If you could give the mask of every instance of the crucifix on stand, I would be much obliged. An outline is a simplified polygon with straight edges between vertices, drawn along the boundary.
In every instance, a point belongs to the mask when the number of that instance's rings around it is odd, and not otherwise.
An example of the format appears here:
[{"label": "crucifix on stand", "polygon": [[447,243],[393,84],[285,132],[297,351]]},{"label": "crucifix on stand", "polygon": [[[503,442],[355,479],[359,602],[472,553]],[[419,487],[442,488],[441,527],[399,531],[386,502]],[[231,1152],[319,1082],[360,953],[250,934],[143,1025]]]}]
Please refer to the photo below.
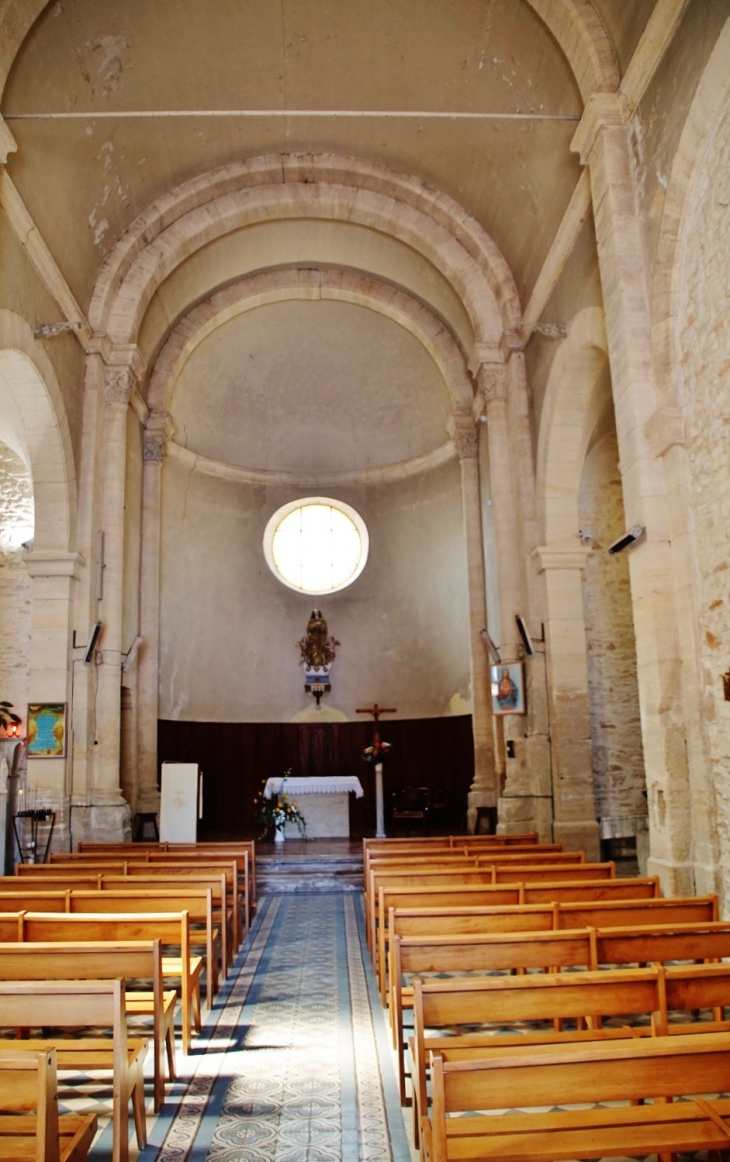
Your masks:
[{"label": "crucifix on stand", "polygon": [[[382,761],[375,761],[376,803],[376,825],[375,838],[385,838],[383,795],[383,766]],[[379,719],[382,714],[395,713],[396,708],[381,708],[376,702],[372,707],[355,709],[357,713],[366,713],[372,715],[374,723],[372,747],[376,756],[380,746]]]}]

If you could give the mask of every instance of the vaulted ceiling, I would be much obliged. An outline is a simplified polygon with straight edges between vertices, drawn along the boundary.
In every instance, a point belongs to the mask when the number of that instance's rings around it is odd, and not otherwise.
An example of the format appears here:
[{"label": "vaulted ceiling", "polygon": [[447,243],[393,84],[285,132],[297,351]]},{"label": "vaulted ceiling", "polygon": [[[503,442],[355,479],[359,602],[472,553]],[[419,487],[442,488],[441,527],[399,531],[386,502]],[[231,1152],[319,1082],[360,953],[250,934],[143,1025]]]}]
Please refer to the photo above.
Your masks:
[{"label": "vaulted ceiling", "polygon": [[[525,304],[579,177],[579,163],[569,146],[584,104],[580,81],[546,23],[569,8],[602,33],[611,67],[625,68],[655,0],[445,0],[264,0],[164,1],[57,0],[43,8],[20,48],[2,97],[2,112],[19,146],[7,168],[27,208],[84,312],[102,263],[133,220],[166,191],[208,170],[261,155],[318,151],[353,157],[409,175],[449,195],[486,230],[504,256]],[[393,424],[377,460],[391,462],[433,451],[448,413],[446,389],[414,339],[396,336],[363,306],[274,304],[229,322],[200,348],[179,387],[179,438],[194,444],[191,428],[200,427],[201,452],[230,462],[263,465],[261,443],[247,436],[234,447],[231,432],[256,419],[256,397],[279,363],[276,394],[267,397],[273,408],[259,430],[274,448],[273,429],[285,415],[300,416],[304,438],[307,386],[319,382],[319,402],[352,433],[346,447],[356,445],[357,420],[384,409]],[[373,272],[429,303],[459,341],[461,309],[435,267],[374,229],[323,222],[304,228],[292,222],[250,227],[210,245],[158,290],[139,342],[151,355],[160,349],[171,327],[195,303],[244,273],[305,263]],[[240,410],[226,436],[203,435],[204,415],[229,415],[236,398]],[[286,467],[303,470],[315,454],[301,443],[288,449]],[[417,404],[423,410],[417,426],[405,421]],[[337,472],[344,453],[341,446],[327,466]],[[298,361],[294,334],[307,338]],[[262,335],[272,344],[264,367]],[[256,382],[243,374],[256,362]],[[232,389],[237,373],[245,390]]]}]

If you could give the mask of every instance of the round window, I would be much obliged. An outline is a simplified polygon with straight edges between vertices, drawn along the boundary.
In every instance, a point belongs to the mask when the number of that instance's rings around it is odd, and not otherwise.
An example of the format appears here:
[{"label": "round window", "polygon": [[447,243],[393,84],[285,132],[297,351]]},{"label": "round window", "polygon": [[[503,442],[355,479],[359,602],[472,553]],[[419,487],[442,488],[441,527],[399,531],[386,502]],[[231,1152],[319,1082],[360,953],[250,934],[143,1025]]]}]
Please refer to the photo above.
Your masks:
[{"label": "round window", "polygon": [[279,509],[268,522],[264,536],[264,552],[268,565],[282,583],[295,590],[312,595],[331,593],[347,587],[359,576],[367,562],[369,539],[365,523],[356,511],[342,502],[322,497],[309,497],[292,502]]}]

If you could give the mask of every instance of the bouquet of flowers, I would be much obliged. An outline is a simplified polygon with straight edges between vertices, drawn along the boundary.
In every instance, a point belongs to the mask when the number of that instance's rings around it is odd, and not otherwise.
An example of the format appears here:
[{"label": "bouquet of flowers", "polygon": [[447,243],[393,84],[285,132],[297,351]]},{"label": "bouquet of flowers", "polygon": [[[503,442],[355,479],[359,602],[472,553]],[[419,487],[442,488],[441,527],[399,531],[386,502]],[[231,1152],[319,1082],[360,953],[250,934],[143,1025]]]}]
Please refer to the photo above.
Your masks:
[{"label": "bouquet of flowers", "polygon": [[378,741],[365,748],[362,752],[361,757],[363,761],[372,764],[382,763],[390,756],[391,750],[391,744],[383,741]]},{"label": "bouquet of flowers", "polygon": [[254,803],[257,808],[258,817],[264,828],[264,833],[271,828],[277,830],[287,823],[292,823],[296,825],[302,838],[306,838],[306,822],[304,817],[295,802],[288,799],[284,792],[286,781],[291,774],[291,768],[285,772],[279,793],[270,799],[265,798],[263,790],[266,780],[262,780],[262,788],[254,798]]}]

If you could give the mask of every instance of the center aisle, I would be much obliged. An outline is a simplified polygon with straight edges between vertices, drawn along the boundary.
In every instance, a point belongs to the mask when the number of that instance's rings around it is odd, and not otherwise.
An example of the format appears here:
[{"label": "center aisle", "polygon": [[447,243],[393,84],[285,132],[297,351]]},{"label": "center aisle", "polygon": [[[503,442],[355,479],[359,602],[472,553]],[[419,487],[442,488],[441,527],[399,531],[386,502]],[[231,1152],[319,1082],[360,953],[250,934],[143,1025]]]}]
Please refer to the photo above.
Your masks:
[{"label": "center aisle", "polygon": [[408,1162],[411,1157],[400,1107],[387,1028],[365,948],[361,894],[296,893],[263,896],[255,923],[228,982],[196,1043],[183,1079],[176,1084],[152,1130],[148,1146],[140,1155],[140,1162],[311,1162]]}]

